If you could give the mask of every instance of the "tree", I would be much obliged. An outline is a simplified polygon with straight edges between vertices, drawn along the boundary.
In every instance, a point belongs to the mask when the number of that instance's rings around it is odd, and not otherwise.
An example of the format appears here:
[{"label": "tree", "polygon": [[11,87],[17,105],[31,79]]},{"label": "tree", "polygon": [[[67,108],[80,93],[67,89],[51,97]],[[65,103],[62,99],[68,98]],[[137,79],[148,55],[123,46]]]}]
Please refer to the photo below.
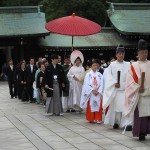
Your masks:
[{"label": "tree", "polygon": [[74,11],[76,14],[76,15],[87,18],[88,19],[92,20],[102,25],[103,25],[106,15],[106,5],[105,0],[70,0],[69,1],[63,0],[42,0],[41,5],[42,3],[44,7],[43,7],[46,14],[46,17],[48,21],[61,17],[71,15]]},{"label": "tree", "polygon": [[[37,5],[42,4],[43,6],[43,11],[45,12],[47,21],[49,21],[60,17],[67,16],[71,15],[74,11],[76,14],[77,15],[83,17],[96,22],[103,26],[107,15],[106,13],[107,7],[106,0],[0,0],[0,6],[14,6],[33,5]],[[149,0],[109,0],[107,1],[118,3],[122,3],[145,2],[149,2]]]}]

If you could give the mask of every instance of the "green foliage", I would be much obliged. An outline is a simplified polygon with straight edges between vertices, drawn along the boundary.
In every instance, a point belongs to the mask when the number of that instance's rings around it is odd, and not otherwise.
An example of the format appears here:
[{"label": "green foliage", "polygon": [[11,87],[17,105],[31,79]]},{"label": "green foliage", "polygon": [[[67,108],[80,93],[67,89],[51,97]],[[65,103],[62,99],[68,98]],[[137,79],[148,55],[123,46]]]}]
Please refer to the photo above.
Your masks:
[{"label": "green foliage", "polygon": [[108,0],[109,2],[120,3],[150,3],[150,0]]},{"label": "green foliage", "polygon": [[[0,6],[13,6],[32,5],[37,5],[42,4],[43,6],[43,10],[46,14],[46,18],[48,22],[49,21],[60,17],[71,15],[74,11],[76,14],[76,15],[89,19],[98,23],[102,26],[103,26],[106,18],[106,11],[107,7],[106,0],[0,0]],[[149,0],[109,0],[107,1],[120,3],[143,2],[150,2]]]},{"label": "green foliage", "polygon": [[70,1],[62,0],[44,0],[40,3],[44,5],[44,10],[46,13],[47,17],[47,21],[49,21],[60,17],[72,15],[73,11],[74,13],[75,11],[76,15],[87,18],[88,19],[92,20],[98,23],[103,24],[104,20],[105,20],[106,12],[106,5],[105,0],[92,0],[94,1],[88,0],[68,0]]}]

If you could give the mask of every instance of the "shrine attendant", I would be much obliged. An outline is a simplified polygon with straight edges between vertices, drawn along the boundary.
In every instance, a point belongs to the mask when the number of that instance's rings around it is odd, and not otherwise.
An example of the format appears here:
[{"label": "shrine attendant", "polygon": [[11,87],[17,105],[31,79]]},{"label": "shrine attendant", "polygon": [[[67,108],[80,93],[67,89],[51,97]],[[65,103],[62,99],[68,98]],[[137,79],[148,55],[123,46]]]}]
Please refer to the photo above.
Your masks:
[{"label": "shrine attendant", "polygon": [[83,86],[82,90],[81,101],[80,105],[82,109],[86,108],[86,118],[89,122],[93,122],[100,123],[102,122],[102,104],[103,82],[103,77],[101,73],[97,71],[97,62],[95,61],[92,62],[91,71],[87,73],[85,77]]},{"label": "shrine attendant", "polygon": [[140,39],[138,45],[138,55],[139,59],[137,62],[133,62],[127,75],[126,85],[125,92],[125,98],[126,96],[125,105],[125,112],[126,116],[131,116],[133,112],[134,114],[133,133],[134,138],[135,137],[139,137],[139,140],[145,140],[145,136],[147,136],[147,134],[150,134],[150,68],[150,61],[147,60],[148,54],[148,46],[144,39]]}]

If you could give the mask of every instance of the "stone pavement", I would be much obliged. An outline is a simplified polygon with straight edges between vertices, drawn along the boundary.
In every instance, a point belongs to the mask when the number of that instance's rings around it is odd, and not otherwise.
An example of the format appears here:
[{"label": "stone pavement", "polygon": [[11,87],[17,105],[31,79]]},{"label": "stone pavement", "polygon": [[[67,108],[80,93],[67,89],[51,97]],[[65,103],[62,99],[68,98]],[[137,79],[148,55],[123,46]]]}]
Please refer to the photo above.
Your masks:
[{"label": "stone pavement", "polygon": [[126,132],[125,135],[122,135],[122,130],[114,130],[109,126],[93,124],[89,123],[85,120],[85,114],[74,113],[70,114],[71,113],[65,113],[64,116],[49,116],[44,113],[44,109],[42,105],[32,104],[26,102],[22,102],[17,99],[10,99],[7,83],[5,82],[0,82],[0,150],[61,150],[150,150],[150,136],[147,137],[146,141],[140,143],[137,138],[132,138],[131,132]]}]

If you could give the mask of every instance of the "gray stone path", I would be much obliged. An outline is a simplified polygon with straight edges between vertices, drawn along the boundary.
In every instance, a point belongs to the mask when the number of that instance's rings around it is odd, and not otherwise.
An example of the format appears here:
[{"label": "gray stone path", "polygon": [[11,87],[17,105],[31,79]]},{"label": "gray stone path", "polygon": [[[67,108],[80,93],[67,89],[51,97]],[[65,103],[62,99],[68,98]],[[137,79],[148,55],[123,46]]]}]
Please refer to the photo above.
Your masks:
[{"label": "gray stone path", "polygon": [[64,116],[48,116],[46,113],[45,115],[43,106],[19,101],[18,99],[10,99],[7,83],[5,82],[0,82],[0,150],[61,150],[150,150],[150,136],[147,137],[146,141],[140,143],[137,138],[132,138],[131,132],[126,132],[125,135],[122,135],[122,130],[114,130],[109,126],[93,124],[89,123],[85,120],[85,114],[71,113],[65,113]]}]

